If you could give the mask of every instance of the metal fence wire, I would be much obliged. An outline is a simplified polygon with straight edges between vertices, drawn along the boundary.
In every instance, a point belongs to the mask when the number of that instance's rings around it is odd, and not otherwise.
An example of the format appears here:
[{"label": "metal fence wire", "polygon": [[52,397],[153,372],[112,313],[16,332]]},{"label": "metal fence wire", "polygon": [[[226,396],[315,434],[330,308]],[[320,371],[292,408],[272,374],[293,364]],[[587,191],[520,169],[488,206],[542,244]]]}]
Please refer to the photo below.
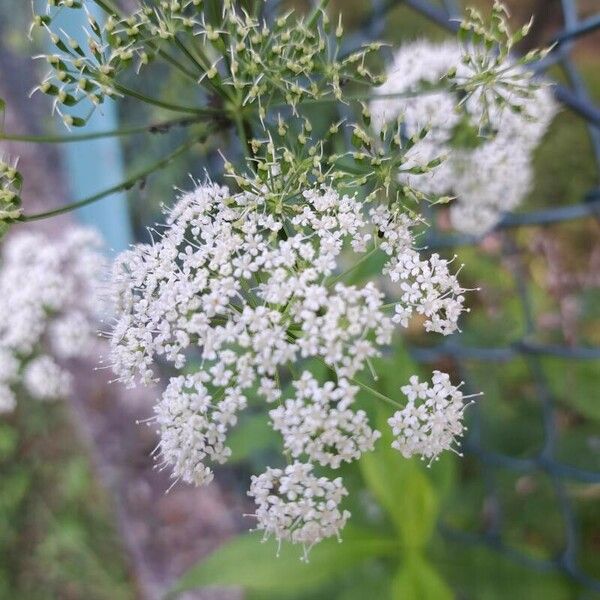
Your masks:
[{"label": "metal fence wire", "polygon": [[[454,336],[436,347],[411,348],[412,357],[425,364],[449,358],[468,382],[469,363],[498,364],[521,358],[527,366],[528,376],[534,387],[543,426],[543,442],[537,455],[523,458],[487,449],[483,441],[481,408],[471,407],[469,431],[462,450],[481,466],[487,511],[485,529],[479,533],[472,533],[441,524],[442,533],[452,539],[472,544],[483,544],[530,568],[545,572],[560,572],[578,583],[591,594],[600,590],[600,578],[584,571],[581,565],[581,532],[573,502],[567,490],[568,483],[600,484],[600,472],[581,469],[560,460],[558,456],[555,397],[542,364],[544,357],[558,357],[567,360],[600,360],[600,348],[536,344],[536,323],[525,270],[519,262],[521,252],[512,235],[505,238],[502,254],[513,265],[512,274],[524,317],[524,330],[521,338],[504,347],[480,348],[466,345],[460,336]],[[562,549],[551,559],[540,559],[509,543],[504,534],[507,523],[498,489],[498,480],[502,470],[517,475],[545,475],[550,481],[563,522],[564,540]],[[600,108],[590,100],[585,84],[571,58],[572,48],[576,40],[600,28],[600,13],[585,19],[579,18],[576,0],[560,0],[563,17],[563,28],[554,38],[555,48],[537,68],[542,74],[555,65],[561,68],[568,83],[553,86],[556,99],[586,123],[593,149],[598,177],[600,182]],[[349,42],[353,46],[381,37],[391,10],[401,6],[409,7],[450,32],[457,31],[461,10],[456,0],[371,0],[371,11]],[[591,190],[576,204],[517,214],[506,214],[497,226],[497,230],[554,224],[579,219],[600,217],[600,186]],[[479,240],[468,236],[443,233],[432,226],[427,233],[427,245],[430,249],[445,248],[476,244]],[[590,397],[590,402],[600,401],[600,395],[595,399]]]}]

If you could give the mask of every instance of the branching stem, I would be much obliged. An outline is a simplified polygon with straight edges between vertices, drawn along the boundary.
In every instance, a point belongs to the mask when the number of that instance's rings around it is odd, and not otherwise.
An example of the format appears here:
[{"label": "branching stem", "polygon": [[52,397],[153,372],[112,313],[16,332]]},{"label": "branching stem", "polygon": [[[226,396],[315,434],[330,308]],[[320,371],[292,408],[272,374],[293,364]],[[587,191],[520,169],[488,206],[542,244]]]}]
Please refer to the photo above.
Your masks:
[{"label": "branching stem", "polygon": [[184,153],[197,143],[205,141],[209,134],[208,130],[201,135],[188,140],[171,153],[144,169],[136,173],[124,181],[114,186],[75,202],[52,210],[28,215],[26,213],[14,221],[17,222],[28,222],[56,216],[77,209],[95,202],[117,192],[129,189],[152,173],[168,166],[171,162]]}]

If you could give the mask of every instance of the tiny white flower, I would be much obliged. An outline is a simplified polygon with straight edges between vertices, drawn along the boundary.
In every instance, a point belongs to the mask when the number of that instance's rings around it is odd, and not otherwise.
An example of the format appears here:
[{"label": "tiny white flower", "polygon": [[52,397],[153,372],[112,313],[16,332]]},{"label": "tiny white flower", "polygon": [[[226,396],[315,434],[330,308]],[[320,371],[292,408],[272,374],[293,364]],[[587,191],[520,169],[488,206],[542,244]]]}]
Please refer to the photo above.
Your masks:
[{"label": "tiny white flower", "polygon": [[330,480],[324,477],[317,477],[312,473],[313,465],[296,462],[283,469],[267,468],[266,472],[258,476],[253,476],[248,495],[254,498],[256,509],[254,516],[257,521],[256,529],[264,532],[264,540],[273,537],[279,542],[288,541],[303,546],[303,559],[308,561],[308,553],[313,546],[324,539],[335,536],[339,537],[350,515],[349,511],[340,509],[340,504],[347,491],[344,487],[341,478]]},{"label": "tiny white flower", "polygon": [[431,384],[419,381],[418,376],[411,376],[409,384],[400,388],[408,400],[405,408],[396,412],[388,421],[395,438],[391,446],[400,451],[406,459],[416,455],[431,461],[436,460],[444,450],[453,450],[457,440],[464,433],[463,412],[469,403],[464,401],[472,396],[465,397],[458,387],[451,384],[449,376],[439,371],[434,371]]}]

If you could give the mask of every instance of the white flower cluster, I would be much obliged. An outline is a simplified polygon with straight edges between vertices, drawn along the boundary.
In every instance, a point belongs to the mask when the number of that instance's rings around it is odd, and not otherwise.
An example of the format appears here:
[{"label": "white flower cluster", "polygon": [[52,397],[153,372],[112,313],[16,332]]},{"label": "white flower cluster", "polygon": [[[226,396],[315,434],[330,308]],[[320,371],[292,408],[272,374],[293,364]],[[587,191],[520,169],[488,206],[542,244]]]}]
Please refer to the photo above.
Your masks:
[{"label": "white flower cluster", "polygon": [[257,529],[264,531],[265,540],[273,535],[280,543],[285,540],[300,544],[304,547],[304,560],[308,559],[308,552],[315,544],[328,537],[339,535],[350,515],[348,511],[339,509],[340,502],[347,493],[341,478],[330,480],[324,477],[317,477],[312,472],[314,466],[310,464],[296,462],[283,469],[267,468],[266,472],[258,476],[253,476],[248,494],[255,499],[257,507],[255,516],[257,520]]},{"label": "white flower cluster", "polygon": [[464,410],[468,404],[463,401],[472,396],[464,396],[458,387],[452,385],[448,375],[439,371],[434,371],[431,386],[426,382],[420,382],[418,376],[411,376],[409,385],[404,386],[400,389],[408,397],[408,402],[404,409],[396,412],[388,421],[396,438],[392,444],[406,459],[418,454],[424,459],[436,460],[443,451],[452,450],[457,438],[461,436],[464,430],[462,419]]},{"label": "white flower cluster", "polygon": [[[430,128],[429,133],[408,152],[415,166],[426,164],[436,157],[445,157],[440,166],[422,175],[401,174],[401,181],[428,194],[457,196],[451,207],[451,218],[454,227],[462,232],[478,235],[484,233],[494,226],[504,213],[517,207],[530,191],[533,180],[531,156],[558,110],[547,85],[531,91],[530,97],[516,97],[511,102],[517,110],[501,109],[492,110],[488,116],[493,135],[482,137],[478,126],[482,118],[482,106],[475,94],[458,108],[460,99],[448,89],[435,90],[441,79],[452,69],[457,68],[457,76],[466,79],[472,74],[469,65],[461,61],[462,49],[456,41],[434,43],[427,41],[417,41],[399,48],[389,69],[387,82],[376,89],[370,108],[374,127],[379,130],[402,116],[408,135],[413,135],[424,127]],[[429,91],[418,95],[411,92],[428,87]]]},{"label": "white flower cluster", "polygon": [[246,401],[237,388],[227,389],[222,400],[213,400],[204,383],[210,380],[210,375],[201,371],[191,375],[172,378],[161,400],[155,408],[158,423],[162,430],[160,451],[165,464],[173,465],[173,476],[200,486],[209,482],[213,479],[212,471],[200,461],[208,459],[215,463],[224,463],[230,454],[230,450],[225,445],[227,430],[237,422],[237,413],[246,406]]},{"label": "white flower cluster", "polygon": [[[410,220],[387,209],[364,206],[358,199],[340,194],[326,186],[306,190],[296,203],[286,204],[278,214],[263,196],[246,192],[232,195],[227,188],[207,182],[181,197],[168,215],[166,228],[154,245],[141,244],[119,256],[112,272],[117,316],[111,339],[111,365],[121,380],[130,385],[154,380],[153,364],[158,357],[189,373],[172,377],[156,409],[155,420],[160,430],[159,457],[162,466],[172,465],[174,478],[201,485],[213,479],[209,464],[225,462],[230,453],[225,437],[254,391],[267,403],[283,402],[270,412],[273,428],[281,432],[288,453],[307,464],[292,471],[306,495],[317,479],[308,474],[314,463],[335,468],[372,449],[380,434],[369,427],[366,413],[353,407],[358,388],[351,382],[391,340],[395,322],[406,326],[413,311],[426,317],[425,329],[446,334],[455,330],[462,309],[463,291],[445,261],[436,256],[423,260],[415,249]],[[343,251],[351,254],[379,250],[387,256],[385,272],[402,284],[403,296],[396,302],[384,306],[384,295],[370,282],[361,287],[342,284],[337,268]],[[295,531],[282,534],[281,516],[271,500],[257,512],[260,527],[276,533],[278,538],[302,542],[306,547],[337,530],[345,518],[336,513],[335,526],[322,518],[310,519],[296,531],[299,515],[295,497],[286,497],[286,524]],[[334,372],[334,380],[321,383],[306,369],[299,378],[294,375],[296,365],[310,359],[322,362]],[[284,401],[280,380],[284,373],[291,375],[295,396]],[[189,374],[190,356],[201,366]],[[277,471],[270,471],[260,481],[271,480]],[[268,524],[270,517],[280,525]]]},{"label": "white flower cluster", "polygon": [[346,379],[341,379],[337,385],[331,381],[326,382],[322,388],[310,372],[306,371],[293,384],[296,391],[294,399],[287,399],[284,405],[270,411],[273,428],[282,434],[285,447],[294,458],[304,455],[321,465],[337,468],[344,462],[351,462],[359,458],[363,452],[372,451],[377,440],[381,436],[380,432],[370,429],[366,412],[361,410],[354,412],[351,408],[359,387],[350,385]]},{"label": "white flower cluster", "polygon": [[383,269],[383,273],[388,274],[392,282],[398,282],[402,293],[400,302],[396,303],[393,321],[407,328],[409,319],[415,312],[425,317],[425,330],[448,335],[457,330],[459,316],[463,312],[464,290],[460,285],[456,276],[449,271],[449,261],[441,258],[437,253],[424,261],[414,247],[414,241],[410,229],[412,222],[406,214],[397,212],[393,213],[385,207],[379,207],[371,211],[372,222],[378,227],[379,235],[383,240],[380,247],[391,257]]},{"label": "white flower cluster", "polygon": [[4,244],[0,269],[0,411],[8,412],[14,409],[15,403],[14,385],[22,383],[29,394],[38,399],[55,399],[66,396],[70,387],[70,374],[53,359],[67,359],[83,355],[90,349],[95,337],[96,324],[100,311],[99,297],[101,276],[105,268],[105,261],[99,252],[100,240],[94,232],[79,227],[67,231],[61,239],[54,241],[39,233],[27,232],[10,237]]}]

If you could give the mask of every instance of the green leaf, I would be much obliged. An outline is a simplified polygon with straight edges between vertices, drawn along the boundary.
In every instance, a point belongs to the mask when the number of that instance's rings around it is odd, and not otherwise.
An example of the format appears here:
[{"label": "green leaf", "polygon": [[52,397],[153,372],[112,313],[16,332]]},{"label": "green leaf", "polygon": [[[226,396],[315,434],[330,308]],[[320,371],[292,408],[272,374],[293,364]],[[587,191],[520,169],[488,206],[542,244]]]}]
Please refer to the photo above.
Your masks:
[{"label": "green leaf", "polygon": [[277,558],[277,543],[273,539],[261,544],[260,533],[251,533],[240,536],[227,543],[206,559],[189,570],[172,589],[173,596],[190,589],[208,586],[238,586],[254,591],[273,594],[278,598],[314,588],[370,558],[394,555],[398,552],[396,540],[376,536],[347,526],[341,543],[334,539],[323,541],[311,550],[308,563],[300,562],[301,548],[284,543]]},{"label": "green leaf", "polygon": [[398,572],[392,583],[391,600],[452,600],[454,596],[453,592],[436,571],[421,555],[410,555],[404,563]]},{"label": "green leaf", "polygon": [[427,544],[433,533],[437,519],[439,505],[436,492],[416,459],[406,460],[396,451],[390,448],[384,435],[376,452],[367,454],[361,459],[360,463],[365,481],[382,506],[388,513],[395,526],[403,547],[409,549],[421,549]]},{"label": "green leaf", "polygon": [[[417,459],[407,460],[396,450],[391,447],[393,439],[387,420],[392,414],[387,405],[377,404],[377,427],[382,433],[382,437],[378,442],[375,452],[365,454],[359,464],[366,483],[394,524],[403,547],[420,549],[426,545],[432,534],[437,520],[439,505],[439,499],[434,486],[429,479],[425,465]],[[418,372],[418,368],[401,344],[397,343],[393,358],[376,361],[375,369],[380,375],[377,388],[390,397],[401,399],[400,387],[408,383],[410,376]],[[443,485],[451,486],[449,482]]]},{"label": "green leaf", "polygon": [[457,457],[453,453],[447,452],[440,456],[439,460],[433,463],[427,470],[427,475],[441,501],[449,497],[454,489],[457,476]]}]

